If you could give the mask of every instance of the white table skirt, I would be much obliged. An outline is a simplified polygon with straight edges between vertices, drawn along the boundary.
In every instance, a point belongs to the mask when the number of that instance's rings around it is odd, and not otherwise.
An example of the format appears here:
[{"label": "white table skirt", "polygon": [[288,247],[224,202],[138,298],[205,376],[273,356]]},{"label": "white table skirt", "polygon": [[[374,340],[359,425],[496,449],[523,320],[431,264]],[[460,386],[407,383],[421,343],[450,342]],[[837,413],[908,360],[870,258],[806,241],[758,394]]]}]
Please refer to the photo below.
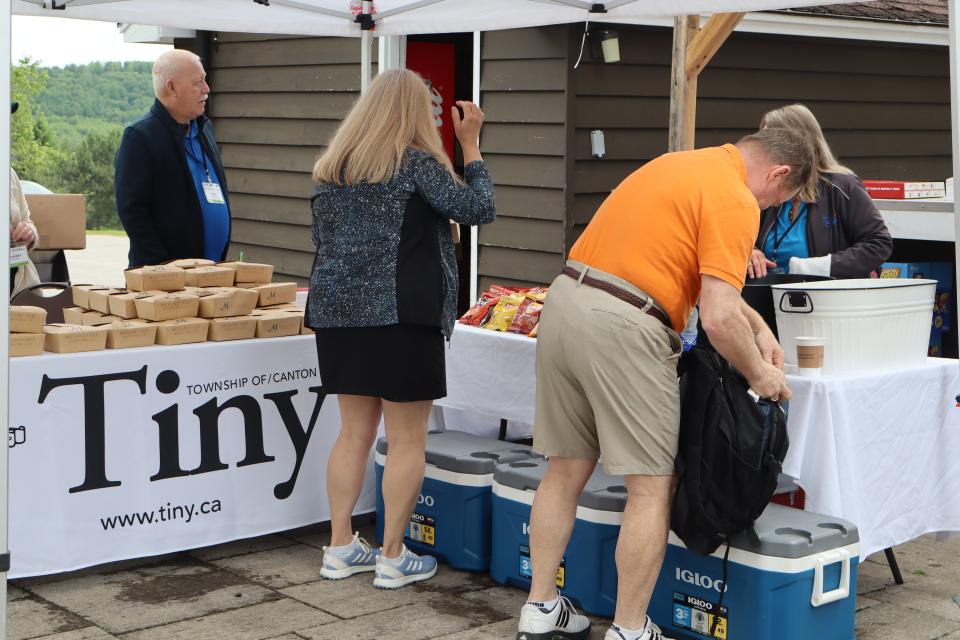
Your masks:
[{"label": "white table skirt", "polygon": [[[10,360],[9,529],[12,563],[10,578],[61,572],[110,561],[178,551],[292,528],[329,519],[325,488],[327,457],[340,428],[336,396],[320,401],[316,354],[312,335],[296,337],[17,358]],[[356,513],[373,511],[375,503],[372,460]]]},{"label": "white table skirt", "polygon": [[931,532],[960,531],[960,408],[956,407],[955,396],[960,390],[960,369],[956,360],[930,359],[925,365],[911,369],[859,375],[809,378],[792,375],[787,377],[795,398],[791,402],[788,421],[790,445],[783,472],[796,478],[807,494],[807,510],[848,519],[859,527],[862,557]]}]

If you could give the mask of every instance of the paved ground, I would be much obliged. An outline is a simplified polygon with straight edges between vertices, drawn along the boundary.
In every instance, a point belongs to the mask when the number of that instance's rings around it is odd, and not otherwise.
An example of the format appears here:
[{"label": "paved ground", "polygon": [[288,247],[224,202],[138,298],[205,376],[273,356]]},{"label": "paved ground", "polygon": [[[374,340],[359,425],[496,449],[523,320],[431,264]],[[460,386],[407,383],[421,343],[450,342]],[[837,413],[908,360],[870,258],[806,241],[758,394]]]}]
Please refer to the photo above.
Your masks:
[{"label": "paved ground", "polygon": [[[104,640],[114,637],[130,640],[414,640],[440,638],[447,640],[480,640],[514,637],[517,611],[526,595],[518,590],[497,586],[484,575],[463,573],[443,567],[433,581],[391,592],[374,590],[369,576],[359,576],[340,582],[322,581],[318,572],[327,535],[317,526],[185,553],[115,564],[69,574],[14,581],[9,588],[7,640]],[[860,640],[960,640],[960,537],[941,543],[928,536],[896,549],[907,584],[895,586],[881,555],[860,566],[856,638]],[[597,620],[591,640],[600,640],[608,622]],[[362,532],[372,540],[370,528]],[[739,638],[730,640],[776,640]]]},{"label": "paved ground", "polygon": [[129,239],[125,236],[119,236],[87,234],[87,248],[83,250],[71,250],[65,252],[72,283],[103,284],[113,286],[123,285],[123,271],[127,265],[127,254],[129,247]]}]

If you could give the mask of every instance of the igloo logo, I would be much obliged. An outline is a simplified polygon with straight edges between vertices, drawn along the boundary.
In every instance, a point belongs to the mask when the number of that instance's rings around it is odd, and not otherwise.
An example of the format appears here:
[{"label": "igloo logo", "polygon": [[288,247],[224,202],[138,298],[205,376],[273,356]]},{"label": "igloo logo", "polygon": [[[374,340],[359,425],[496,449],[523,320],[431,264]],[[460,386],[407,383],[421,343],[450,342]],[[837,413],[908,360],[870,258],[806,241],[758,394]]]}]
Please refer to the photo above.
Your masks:
[{"label": "igloo logo", "polygon": [[676,572],[676,579],[683,582],[709,590],[714,590],[721,593],[727,589],[723,581],[714,579],[707,575],[704,575],[677,567]]}]

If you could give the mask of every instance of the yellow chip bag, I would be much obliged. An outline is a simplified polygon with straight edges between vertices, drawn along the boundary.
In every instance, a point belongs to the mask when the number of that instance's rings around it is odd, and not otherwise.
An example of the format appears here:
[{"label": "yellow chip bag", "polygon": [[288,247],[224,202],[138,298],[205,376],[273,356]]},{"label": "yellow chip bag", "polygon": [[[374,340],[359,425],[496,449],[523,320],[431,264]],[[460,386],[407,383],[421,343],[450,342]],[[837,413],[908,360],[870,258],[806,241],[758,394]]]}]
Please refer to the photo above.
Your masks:
[{"label": "yellow chip bag", "polygon": [[509,328],[521,304],[525,298],[525,293],[517,292],[502,296],[500,300],[492,311],[490,318],[483,327],[490,330],[506,332]]}]

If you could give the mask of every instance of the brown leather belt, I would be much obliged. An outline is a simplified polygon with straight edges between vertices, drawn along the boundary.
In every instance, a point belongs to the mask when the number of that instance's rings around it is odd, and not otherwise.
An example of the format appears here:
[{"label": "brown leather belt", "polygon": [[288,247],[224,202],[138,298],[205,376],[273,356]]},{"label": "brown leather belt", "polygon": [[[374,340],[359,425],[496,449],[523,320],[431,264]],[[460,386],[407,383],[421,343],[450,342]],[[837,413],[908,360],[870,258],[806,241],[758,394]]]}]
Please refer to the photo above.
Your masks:
[{"label": "brown leather belt", "polygon": [[672,329],[672,324],[666,314],[654,305],[651,299],[645,299],[608,282],[586,275],[581,278],[581,274],[575,268],[568,266],[562,270],[562,274],[570,277],[582,283],[605,292],[638,308],[657,319],[667,327]]}]

